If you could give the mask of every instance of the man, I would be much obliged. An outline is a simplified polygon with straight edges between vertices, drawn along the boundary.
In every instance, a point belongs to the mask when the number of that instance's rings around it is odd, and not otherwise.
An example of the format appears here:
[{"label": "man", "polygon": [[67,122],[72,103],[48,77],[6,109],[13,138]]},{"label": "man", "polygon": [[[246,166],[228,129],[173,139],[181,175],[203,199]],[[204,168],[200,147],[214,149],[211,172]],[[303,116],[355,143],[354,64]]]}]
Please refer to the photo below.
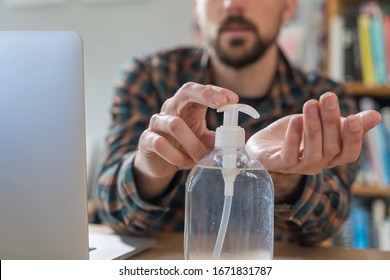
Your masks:
[{"label": "man", "polygon": [[247,150],[261,161],[272,177],[275,189],[275,235],[277,239],[291,240],[306,244],[318,243],[332,235],[342,224],[349,211],[350,189],[356,170],[355,162],[360,154],[363,134],[380,122],[380,116],[375,110],[356,114],[355,104],[341,86],[321,76],[313,75],[307,76],[290,64],[279,48],[276,41],[280,27],[294,14],[297,0],[229,0],[194,0],[194,9],[201,32],[207,44],[204,48],[184,48],[160,52],[154,55],[137,59],[125,68],[121,79],[116,86],[112,109],[112,124],[107,141],[107,148],[98,188],[98,205],[101,219],[119,231],[136,233],[153,230],[183,230],[185,181],[190,168],[211,150],[214,144],[214,131],[222,122],[222,115],[213,110],[227,103],[246,103],[257,109],[262,117],[258,120],[240,119],[240,125],[247,131]]}]

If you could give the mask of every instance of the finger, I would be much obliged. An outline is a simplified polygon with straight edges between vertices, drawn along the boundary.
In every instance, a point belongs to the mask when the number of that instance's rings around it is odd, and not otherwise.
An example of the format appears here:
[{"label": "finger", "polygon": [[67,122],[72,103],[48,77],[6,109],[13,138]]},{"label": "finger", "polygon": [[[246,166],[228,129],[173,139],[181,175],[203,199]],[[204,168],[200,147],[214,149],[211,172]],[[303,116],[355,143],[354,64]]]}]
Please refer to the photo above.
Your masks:
[{"label": "finger", "polygon": [[141,135],[140,139],[139,150],[145,154],[156,154],[166,161],[175,166],[179,168],[187,168],[192,166],[194,162],[188,155],[178,149],[169,141],[163,136],[148,129]]},{"label": "finger", "polygon": [[208,149],[204,145],[197,137],[193,132],[181,118],[175,116],[159,114],[154,114],[151,119],[149,126],[151,130],[156,132],[160,134],[162,133],[170,136],[176,141],[188,156],[192,158],[193,160],[198,161],[202,158],[208,153]]},{"label": "finger", "polygon": [[207,149],[212,150],[214,148],[215,144],[215,132],[213,131],[207,131],[200,140],[205,146]]},{"label": "finger", "polygon": [[328,163],[336,156],[340,153],[341,149],[341,133],[340,112],[338,99],[336,95],[331,92],[327,92],[321,96],[319,101],[320,105],[320,111],[322,123],[323,130],[322,131],[323,136],[322,145],[322,153],[324,162]]},{"label": "finger", "polygon": [[371,129],[377,125],[381,122],[381,114],[378,112],[374,110],[366,110],[368,111],[364,111],[357,114],[357,116],[359,116],[362,121],[363,128],[363,132],[366,133]]},{"label": "finger", "polygon": [[292,117],[289,123],[283,143],[281,157],[283,164],[287,168],[293,167],[298,164],[301,156],[301,152],[300,149],[302,140],[303,130],[303,117],[300,115]]},{"label": "finger", "polygon": [[342,149],[339,155],[332,160],[329,164],[328,168],[336,167],[337,166],[342,165],[353,162],[357,160],[360,154],[362,145],[363,131],[363,124],[362,120],[357,115],[353,115],[346,118],[344,124],[342,134],[343,139],[342,140]]},{"label": "finger", "polygon": [[231,103],[238,103],[238,95],[232,91],[219,87],[211,85],[204,85],[196,83],[190,82],[183,85],[173,97],[169,99],[163,104],[161,112],[169,114],[175,114],[176,112],[180,112],[187,106],[192,103],[205,107],[209,107],[215,109],[226,104]]},{"label": "finger", "polygon": [[322,160],[322,127],[318,101],[314,100],[309,100],[311,101],[306,102],[303,108],[303,119],[304,141],[304,152],[302,160],[303,165],[306,165],[306,168],[310,168],[313,164],[318,162]]}]

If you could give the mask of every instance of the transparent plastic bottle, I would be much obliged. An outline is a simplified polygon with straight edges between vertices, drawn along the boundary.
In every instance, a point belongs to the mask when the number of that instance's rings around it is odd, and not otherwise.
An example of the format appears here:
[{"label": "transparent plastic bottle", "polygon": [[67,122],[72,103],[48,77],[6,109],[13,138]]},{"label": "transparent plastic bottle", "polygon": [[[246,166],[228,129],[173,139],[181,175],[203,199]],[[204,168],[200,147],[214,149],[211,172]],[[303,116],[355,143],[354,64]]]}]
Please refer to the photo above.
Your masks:
[{"label": "transparent plastic bottle", "polygon": [[244,130],[237,125],[238,111],[242,111],[254,117],[258,117],[258,113],[250,106],[241,104],[231,104],[220,108],[219,111],[225,111],[224,125],[217,129],[215,149],[195,166],[190,173],[187,180],[186,188],[185,230],[184,243],[185,259],[272,259],[273,255],[274,237],[273,231],[274,223],[274,195],[273,184],[270,176],[259,161],[249,156],[245,149],[245,138]]}]

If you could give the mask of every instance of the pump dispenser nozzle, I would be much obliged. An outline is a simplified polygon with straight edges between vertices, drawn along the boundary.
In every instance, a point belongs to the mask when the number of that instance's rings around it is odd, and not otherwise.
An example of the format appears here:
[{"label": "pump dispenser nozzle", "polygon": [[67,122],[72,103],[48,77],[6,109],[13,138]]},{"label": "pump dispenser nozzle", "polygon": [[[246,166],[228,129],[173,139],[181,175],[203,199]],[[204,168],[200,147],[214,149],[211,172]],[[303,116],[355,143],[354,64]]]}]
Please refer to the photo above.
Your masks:
[{"label": "pump dispenser nozzle", "polygon": [[222,148],[222,170],[225,186],[224,194],[225,196],[223,211],[219,230],[212,257],[212,259],[219,259],[225,237],[230,214],[233,192],[234,194],[234,184],[236,177],[240,171],[236,166],[237,158],[237,148],[241,148],[245,147],[245,130],[238,125],[238,112],[241,111],[255,118],[259,118],[260,116],[256,110],[248,105],[242,104],[230,104],[219,108],[217,112],[224,112],[224,120],[223,125],[217,128],[216,133],[216,142],[215,147]]},{"label": "pump dispenser nozzle", "polygon": [[255,109],[248,105],[244,104],[228,104],[217,109],[217,112],[224,112],[224,120],[223,125],[226,126],[226,125],[231,126],[231,125],[236,126],[238,125],[238,112],[241,111],[254,118],[259,118],[260,116],[258,112]]},{"label": "pump dispenser nozzle", "polygon": [[238,126],[238,113],[242,112],[247,114],[254,118],[259,118],[260,116],[256,110],[250,106],[245,104],[228,104],[217,109],[217,112],[224,112],[224,117],[223,126],[218,127],[216,131],[216,142],[215,146],[221,148],[237,148],[245,146],[245,133],[244,129]]},{"label": "pump dispenser nozzle", "polygon": [[225,196],[233,196],[233,187],[235,178],[238,172],[236,168],[236,149],[239,148],[245,147],[245,132],[243,128],[238,125],[238,113],[241,111],[255,118],[260,118],[259,113],[255,109],[248,105],[242,104],[230,104],[222,107],[218,108],[217,112],[224,112],[224,120],[223,125],[217,128],[216,133],[216,142],[215,147],[222,148],[223,152],[222,164],[223,170],[222,170],[225,182]]}]

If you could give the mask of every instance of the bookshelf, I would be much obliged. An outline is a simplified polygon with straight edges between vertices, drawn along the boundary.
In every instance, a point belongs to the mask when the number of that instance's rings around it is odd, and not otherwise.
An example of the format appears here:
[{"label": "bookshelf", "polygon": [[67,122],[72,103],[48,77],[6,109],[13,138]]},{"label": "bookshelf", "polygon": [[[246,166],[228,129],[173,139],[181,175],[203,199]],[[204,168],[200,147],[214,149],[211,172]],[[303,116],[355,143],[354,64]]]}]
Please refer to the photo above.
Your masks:
[{"label": "bookshelf", "polygon": [[390,87],[388,86],[367,86],[362,83],[363,82],[357,81],[355,82],[348,82],[346,85],[347,90],[356,96],[364,96],[381,97],[385,97],[390,98]]},{"label": "bookshelf", "polygon": [[[325,6],[324,17],[326,36],[328,43],[325,48],[324,66],[325,70],[330,77],[345,81],[347,91],[356,97],[359,102],[368,97],[377,102],[381,111],[383,107],[390,106],[390,60],[385,60],[390,54],[390,48],[386,39],[386,32],[385,21],[381,22],[383,29],[374,29],[374,20],[378,20],[380,14],[372,12],[377,10],[364,10],[367,20],[366,33],[362,33],[361,10],[361,4],[369,2],[366,0],[324,0]],[[350,214],[340,232],[342,243],[338,243],[337,237],[332,240],[334,245],[347,246],[358,248],[367,248],[371,247],[390,250],[390,183],[373,183],[388,181],[384,180],[389,172],[386,167],[381,169],[384,176],[374,177],[379,179],[371,181],[371,173],[363,182],[374,182],[372,183],[355,183],[352,187],[352,206]],[[387,7],[380,10],[386,14],[390,14],[390,0],[379,1],[381,7]],[[386,155],[388,142],[384,140],[384,144],[375,149]],[[376,166],[386,166],[388,161],[383,161],[384,156],[380,155],[381,163],[376,162]],[[371,70],[367,70],[367,54],[370,55]],[[377,45],[379,40],[384,47],[378,51]],[[371,72],[371,83],[367,78],[367,71]],[[376,133],[375,138],[380,139],[383,134]],[[381,41],[377,38],[381,34]],[[366,44],[370,45],[369,51]],[[340,27],[341,31],[334,27]],[[377,59],[381,53],[381,59]],[[339,60],[344,62],[339,64]]]},{"label": "bookshelf", "polygon": [[390,188],[385,187],[377,185],[374,185],[368,186],[364,184],[359,184],[357,183],[353,185],[352,190],[352,194],[357,197],[364,197],[373,198],[371,197],[378,198],[390,198]]},{"label": "bookshelf", "polygon": [[[348,81],[346,84],[347,91],[358,98],[361,98],[369,96],[375,99],[386,99],[390,103],[390,81],[385,85],[367,85],[362,81]],[[332,17],[339,15],[344,16],[350,8],[368,1],[366,0],[325,0],[325,23],[327,26],[328,37],[329,37],[330,27]],[[357,184],[353,186],[352,193],[355,196],[361,197],[384,198],[390,198],[390,186],[371,185]],[[325,67],[329,73],[329,59],[330,49],[329,51],[329,44],[326,52],[329,56],[325,60]],[[389,2],[387,1],[377,1],[380,3]]]},{"label": "bookshelf", "polygon": [[[350,81],[346,83],[347,89],[350,93],[359,97],[368,96],[375,97],[385,97],[390,99],[390,83],[387,83],[387,85],[378,86],[374,85],[370,86],[365,85],[362,81]],[[367,0],[325,0],[326,5],[325,14],[325,23],[327,27],[328,36],[329,38],[331,19],[337,15],[344,15],[351,7],[356,6],[362,3],[367,2]],[[329,74],[329,54],[328,57],[325,61],[325,67]],[[331,52],[328,45],[326,53],[328,54]],[[388,3],[388,1],[377,1],[380,3]]]}]

